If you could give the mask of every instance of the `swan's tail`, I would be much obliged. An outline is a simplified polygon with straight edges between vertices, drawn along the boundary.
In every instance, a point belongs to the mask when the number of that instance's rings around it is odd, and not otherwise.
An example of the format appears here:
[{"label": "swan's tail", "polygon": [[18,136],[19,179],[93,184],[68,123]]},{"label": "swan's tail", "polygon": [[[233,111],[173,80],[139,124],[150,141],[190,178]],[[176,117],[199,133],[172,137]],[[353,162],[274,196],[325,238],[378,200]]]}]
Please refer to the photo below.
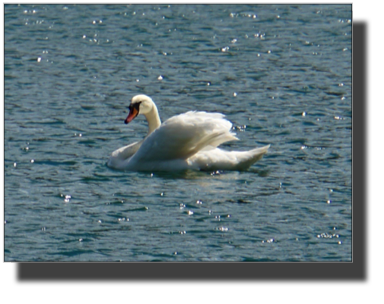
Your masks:
[{"label": "swan's tail", "polygon": [[217,148],[213,150],[199,152],[189,159],[188,160],[189,164],[198,168],[201,170],[246,170],[253,164],[262,158],[263,155],[266,154],[270,146],[268,145],[263,147],[254,149],[247,151],[227,151]]},{"label": "swan's tail", "polygon": [[271,145],[268,145],[263,147],[250,150],[251,151],[239,152],[234,152],[237,153],[238,163],[236,166],[235,170],[243,170],[248,169],[251,165],[255,163],[262,158],[264,154],[266,154],[270,146]]}]

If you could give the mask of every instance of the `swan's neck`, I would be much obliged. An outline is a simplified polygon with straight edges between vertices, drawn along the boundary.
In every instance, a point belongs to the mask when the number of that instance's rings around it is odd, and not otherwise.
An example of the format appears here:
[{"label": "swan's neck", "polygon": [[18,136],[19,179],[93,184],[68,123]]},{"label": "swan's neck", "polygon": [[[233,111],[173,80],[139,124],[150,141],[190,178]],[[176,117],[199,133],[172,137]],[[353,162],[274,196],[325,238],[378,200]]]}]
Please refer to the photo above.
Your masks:
[{"label": "swan's neck", "polygon": [[159,127],[160,127],[161,123],[161,122],[156,105],[154,103],[153,106],[152,110],[148,113],[145,114],[145,116],[147,120],[149,129],[148,134],[148,135],[150,134]]}]

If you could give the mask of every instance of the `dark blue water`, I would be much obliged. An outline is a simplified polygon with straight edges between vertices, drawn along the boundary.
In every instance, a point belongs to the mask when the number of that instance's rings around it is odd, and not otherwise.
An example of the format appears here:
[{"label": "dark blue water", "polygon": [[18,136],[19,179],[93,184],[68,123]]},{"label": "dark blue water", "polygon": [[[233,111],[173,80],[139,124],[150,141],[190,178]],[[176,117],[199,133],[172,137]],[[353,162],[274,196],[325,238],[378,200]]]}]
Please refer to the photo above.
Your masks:
[{"label": "dark blue water", "polygon": [[[351,261],[351,25],[351,5],[158,5],[5,5],[4,94],[5,125],[4,144],[5,197],[5,261]],[[130,99],[137,94],[146,94],[152,97],[158,106],[162,120],[189,110],[223,112],[234,125],[239,141],[225,144],[224,149],[242,150],[272,144],[268,154],[246,172],[224,172],[141,173],[116,171],[105,166],[110,153],[120,147],[143,138],[148,130],[144,118],[140,117],[127,126],[124,122]]]}]

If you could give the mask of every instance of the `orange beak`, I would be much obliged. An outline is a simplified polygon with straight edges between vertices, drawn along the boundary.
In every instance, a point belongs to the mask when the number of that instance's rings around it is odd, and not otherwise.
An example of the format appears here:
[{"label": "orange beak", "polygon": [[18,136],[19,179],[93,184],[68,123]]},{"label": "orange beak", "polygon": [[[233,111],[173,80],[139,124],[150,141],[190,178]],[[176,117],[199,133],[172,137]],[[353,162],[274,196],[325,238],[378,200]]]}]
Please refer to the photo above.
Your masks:
[{"label": "orange beak", "polygon": [[124,124],[127,124],[133,120],[139,113],[139,111],[134,107],[130,107],[130,111],[127,117],[124,122],[126,123]]}]

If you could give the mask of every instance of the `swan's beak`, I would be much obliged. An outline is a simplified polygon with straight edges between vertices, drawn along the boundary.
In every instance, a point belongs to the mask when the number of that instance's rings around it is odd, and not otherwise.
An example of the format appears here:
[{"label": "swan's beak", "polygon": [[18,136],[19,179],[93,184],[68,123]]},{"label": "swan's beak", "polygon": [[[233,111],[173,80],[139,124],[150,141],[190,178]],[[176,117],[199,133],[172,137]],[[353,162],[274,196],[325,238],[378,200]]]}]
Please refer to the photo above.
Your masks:
[{"label": "swan's beak", "polygon": [[130,107],[130,111],[126,119],[125,120],[125,124],[127,124],[133,120],[139,113],[139,111],[134,107]]}]

